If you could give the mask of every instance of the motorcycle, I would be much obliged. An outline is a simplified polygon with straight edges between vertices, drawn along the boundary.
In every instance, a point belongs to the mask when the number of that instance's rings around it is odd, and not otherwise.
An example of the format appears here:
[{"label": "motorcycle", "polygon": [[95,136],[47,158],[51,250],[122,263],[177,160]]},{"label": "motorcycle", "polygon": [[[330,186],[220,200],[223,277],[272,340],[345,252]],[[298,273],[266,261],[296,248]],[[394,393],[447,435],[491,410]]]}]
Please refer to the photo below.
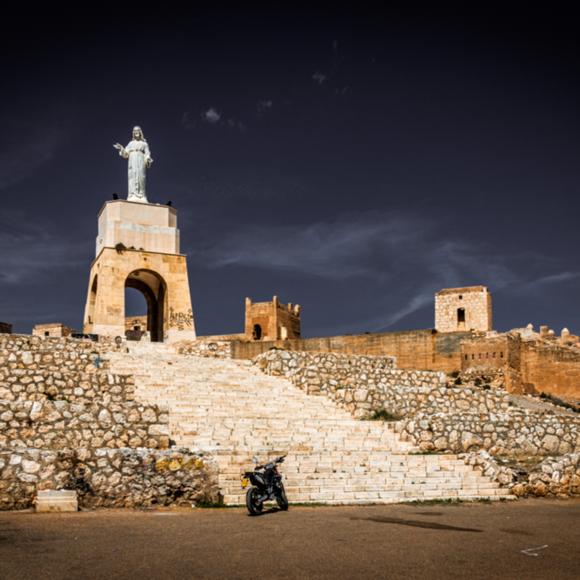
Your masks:
[{"label": "motorcycle", "polygon": [[247,490],[246,497],[246,505],[250,515],[258,515],[262,513],[264,501],[268,501],[275,500],[280,509],[286,511],[289,505],[282,480],[282,476],[278,471],[277,466],[284,462],[285,456],[280,456],[273,461],[263,465],[257,465],[254,470],[245,472],[241,481],[242,488],[245,489],[251,482],[252,486]]}]

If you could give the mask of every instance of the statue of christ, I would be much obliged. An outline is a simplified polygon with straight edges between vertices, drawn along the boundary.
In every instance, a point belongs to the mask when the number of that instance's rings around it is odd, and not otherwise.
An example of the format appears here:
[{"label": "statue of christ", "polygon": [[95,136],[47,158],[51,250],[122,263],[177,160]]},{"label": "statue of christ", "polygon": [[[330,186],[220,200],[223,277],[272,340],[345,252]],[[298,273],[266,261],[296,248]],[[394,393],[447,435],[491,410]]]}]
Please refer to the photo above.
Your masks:
[{"label": "statue of christ", "polygon": [[146,190],[146,169],[150,167],[153,162],[150,153],[149,147],[139,126],[134,126],[132,134],[132,139],[125,148],[117,142],[113,147],[118,150],[120,156],[128,160],[128,201],[147,203]]}]

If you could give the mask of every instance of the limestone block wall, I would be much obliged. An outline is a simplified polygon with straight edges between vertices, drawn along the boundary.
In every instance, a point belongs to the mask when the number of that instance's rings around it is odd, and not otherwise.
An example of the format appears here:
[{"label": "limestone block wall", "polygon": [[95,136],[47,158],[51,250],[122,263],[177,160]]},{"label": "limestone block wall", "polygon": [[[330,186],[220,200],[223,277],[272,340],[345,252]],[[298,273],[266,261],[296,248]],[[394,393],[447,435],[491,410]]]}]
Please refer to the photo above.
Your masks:
[{"label": "limestone block wall", "polygon": [[525,481],[516,483],[510,487],[514,495],[523,497],[532,496],[542,497],[547,496],[553,496],[562,498],[580,495],[580,453],[572,453],[559,457],[551,457],[547,458],[530,472]]},{"label": "limestone block wall", "polygon": [[[0,334],[0,365],[9,362],[15,362],[14,358],[6,359],[11,353],[15,353],[24,364],[28,364],[33,361],[44,366],[54,362],[61,367],[65,365],[70,366],[67,361],[74,361],[75,370],[82,370],[84,365],[88,365],[92,362],[92,358],[104,349],[114,349],[114,342],[97,343],[87,339],[79,339],[67,337],[51,337],[11,334]],[[31,353],[34,358],[29,358]],[[53,370],[58,370],[55,366]]]},{"label": "limestone block wall", "polygon": [[96,448],[105,447],[111,448],[130,447],[167,448],[169,444],[169,419],[167,413],[152,406],[140,405],[134,402],[115,404],[105,399],[99,403],[72,403],[63,400],[53,401],[34,401],[24,400],[8,401],[0,399],[0,447],[32,447],[57,450],[84,447]]},{"label": "limestone block wall", "polygon": [[534,456],[560,455],[580,451],[580,416],[570,412],[538,411],[515,407],[508,393],[500,390],[447,385],[445,376],[439,373],[393,369],[393,358],[345,356],[328,353],[307,353],[273,350],[258,356],[254,363],[267,374],[284,376],[309,393],[326,395],[359,418],[368,417],[379,411],[386,411],[395,418],[403,418],[396,423],[396,428],[405,439],[412,441],[424,451],[452,452],[456,453],[486,449],[493,455]]},{"label": "limestone block wall", "polygon": [[103,350],[117,347],[68,338],[25,337],[12,335],[0,337],[0,509],[16,509],[30,507],[38,489],[76,489],[80,496],[80,506],[123,506],[220,501],[217,484],[217,468],[211,458],[187,452],[164,451],[170,445],[169,420],[166,410],[155,405],[142,404],[135,400],[133,376],[111,374],[100,357]]},{"label": "limestone block wall", "polygon": [[[388,408],[390,413],[404,415],[413,412],[435,395],[434,390],[444,385],[446,380],[444,374],[425,371],[412,371],[396,369],[394,357],[355,356],[329,353],[312,353],[272,350],[257,357],[254,362],[265,374],[284,376],[310,394],[324,393],[356,416],[361,417],[378,408]],[[413,398],[407,396],[412,389],[418,394]]]},{"label": "limestone block wall", "polygon": [[70,489],[78,491],[79,507],[127,507],[161,505],[217,504],[221,501],[218,484],[218,466],[210,456],[183,451],[169,451],[146,449],[100,449],[52,450],[22,447],[0,448],[0,510],[26,509],[33,506],[37,490],[52,489]]},{"label": "limestone block wall", "polygon": [[563,346],[542,341],[537,342],[526,342],[522,344],[521,380],[523,384],[528,386],[539,393],[543,392],[557,396],[580,399],[580,349]]},{"label": "limestone block wall", "polygon": [[236,342],[232,343],[232,357],[242,359],[253,359],[260,354],[274,348],[279,348],[292,351],[317,352],[329,352],[352,355],[391,356],[396,358],[398,368],[413,370],[417,369],[449,372],[462,369],[461,348],[461,341],[473,335],[469,332],[439,333],[432,330],[409,331],[340,336],[317,338],[271,341]]},{"label": "limestone block wall", "polygon": [[216,358],[232,358],[232,342],[227,340],[216,340],[201,338],[193,341],[180,341],[173,344],[173,348],[180,354]]},{"label": "limestone block wall", "polygon": [[134,380],[132,376],[115,375],[105,372],[69,372],[54,371],[44,368],[39,368],[35,363],[20,368],[12,369],[5,366],[0,368],[0,399],[13,400],[21,399],[34,400],[65,400],[71,402],[92,402],[98,399],[104,399],[114,403],[134,400]]},{"label": "limestone block wall", "polygon": [[483,411],[483,409],[459,412],[442,412],[438,404],[431,408],[431,412],[423,411],[408,420],[401,421],[396,427],[405,439],[413,441],[424,451],[445,451],[457,453],[484,449],[493,455],[508,456],[539,456],[560,455],[580,451],[580,418],[576,415],[552,414],[531,411],[526,409],[513,408]]},{"label": "limestone block wall", "polygon": [[485,451],[460,454],[460,456],[467,463],[501,485],[509,488],[510,493],[518,497],[525,497],[529,496],[566,498],[580,495],[580,453],[571,453],[555,457],[547,457],[535,465],[524,469],[512,467],[498,461]]}]

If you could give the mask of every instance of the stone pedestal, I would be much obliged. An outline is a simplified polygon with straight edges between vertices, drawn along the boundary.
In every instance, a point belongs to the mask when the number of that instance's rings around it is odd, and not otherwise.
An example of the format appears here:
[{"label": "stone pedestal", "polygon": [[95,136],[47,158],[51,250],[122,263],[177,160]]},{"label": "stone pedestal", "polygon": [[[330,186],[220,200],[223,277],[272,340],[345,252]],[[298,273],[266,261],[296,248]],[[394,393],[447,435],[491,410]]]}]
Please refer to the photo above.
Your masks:
[{"label": "stone pedestal", "polygon": [[147,328],[153,341],[172,341],[195,338],[195,328],[188,281],[186,257],[179,253],[179,232],[177,228],[177,214],[176,209],[163,205],[116,200],[106,203],[99,215],[99,229],[96,244],[96,257],[91,267],[84,321],[84,333],[114,336],[125,336],[125,288],[130,287],[140,290],[148,303]]}]

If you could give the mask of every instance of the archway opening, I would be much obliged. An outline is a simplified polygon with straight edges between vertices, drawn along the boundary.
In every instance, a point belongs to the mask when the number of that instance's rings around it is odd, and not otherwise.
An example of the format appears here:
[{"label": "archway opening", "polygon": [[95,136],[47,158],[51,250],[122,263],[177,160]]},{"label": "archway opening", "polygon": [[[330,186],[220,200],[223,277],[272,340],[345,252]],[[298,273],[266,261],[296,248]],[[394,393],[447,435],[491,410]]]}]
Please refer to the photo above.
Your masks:
[{"label": "archway opening", "polygon": [[128,340],[141,341],[144,336],[148,335],[149,330],[148,325],[148,305],[144,294],[138,289],[131,287],[125,287],[125,335]]},{"label": "archway opening", "polygon": [[262,330],[260,325],[256,323],[253,327],[253,329],[252,336],[254,340],[260,340],[262,336]]},{"label": "archway opening", "polygon": [[[126,333],[128,338],[137,339],[138,333],[148,332],[151,342],[162,342],[164,338],[164,323],[166,288],[165,282],[157,273],[147,270],[134,270],[127,278],[125,284],[126,302],[125,309]],[[142,296],[135,296],[133,290]]]}]

